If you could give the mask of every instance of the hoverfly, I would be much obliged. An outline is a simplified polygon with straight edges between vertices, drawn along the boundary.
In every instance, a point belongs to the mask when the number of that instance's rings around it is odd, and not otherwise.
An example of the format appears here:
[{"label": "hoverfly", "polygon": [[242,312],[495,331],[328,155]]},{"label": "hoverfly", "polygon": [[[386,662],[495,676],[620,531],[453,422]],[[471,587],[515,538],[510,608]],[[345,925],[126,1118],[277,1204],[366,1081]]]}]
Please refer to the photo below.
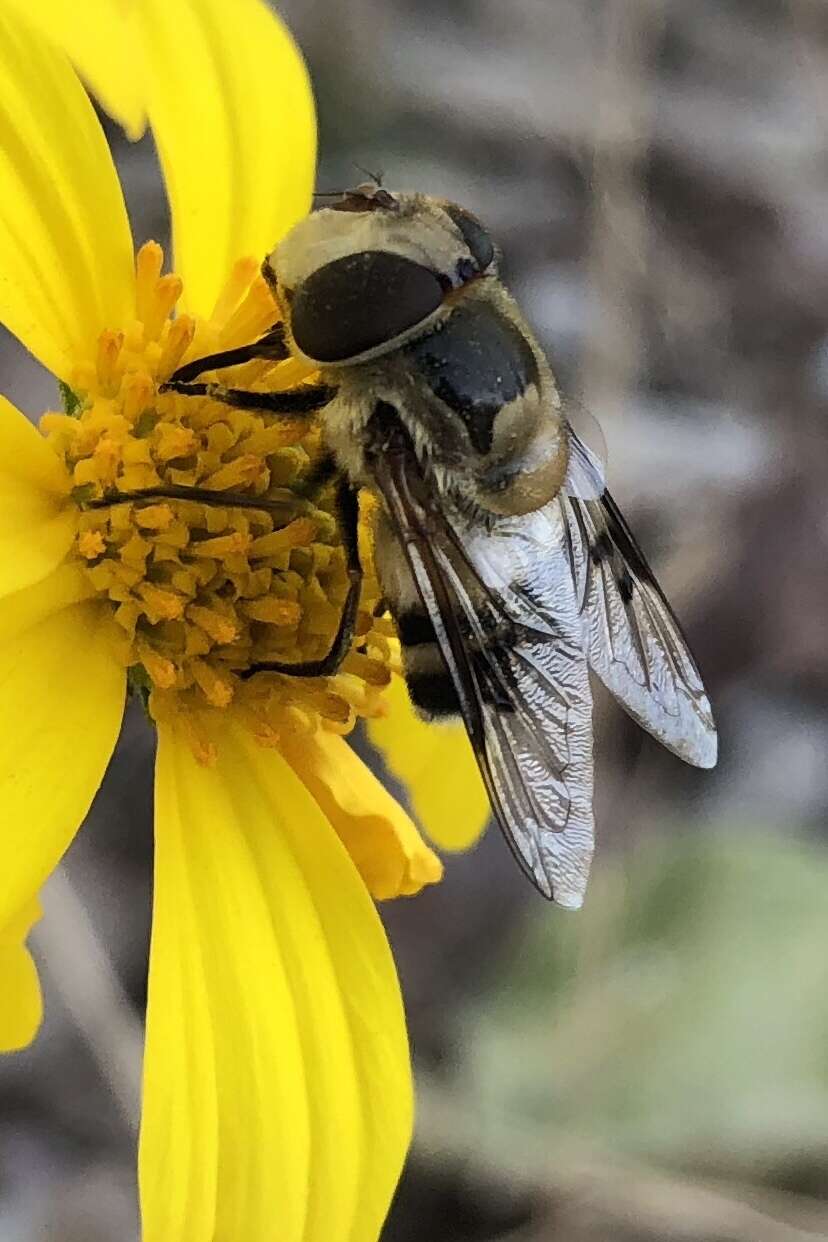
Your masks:
[{"label": "hoverfly", "polygon": [[[326,454],[313,470],[316,485],[335,479],[352,587],[329,655],[303,664],[267,664],[252,669],[313,676],[334,672],[351,645],[360,587],[357,489],[368,488],[382,501],[376,537],[377,568],[385,600],[398,626],[410,699],[423,717],[463,718],[496,818],[519,864],[541,892],[564,907],[580,906],[593,850],[591,668],[638,723],[686,762],[708,769],[716,763],[717,734],[702,680],[670,606],[603,480],[600,465],[569,424],[546,359],[497,273],[498,251],[480,221],[454,203],[364,184],[300,221],[265,260],[262,269],[282,312],[282,322],[256,343],[189,363],[176,372],[167,387],[273,413],[320,412]],[[321,379],[288,392],[261,394],[196,381],[200,373],[258,357],[277,359],[294,355],[318,369]]]}]

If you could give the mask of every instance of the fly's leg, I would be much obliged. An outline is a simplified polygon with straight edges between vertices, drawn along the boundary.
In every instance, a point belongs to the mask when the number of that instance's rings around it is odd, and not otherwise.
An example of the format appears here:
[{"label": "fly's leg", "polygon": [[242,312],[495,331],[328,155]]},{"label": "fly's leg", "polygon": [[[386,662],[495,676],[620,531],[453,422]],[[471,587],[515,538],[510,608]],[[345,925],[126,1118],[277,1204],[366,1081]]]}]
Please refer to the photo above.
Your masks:
[{"label": "fly's leg", "polygon": [[245,679],[261,672],[273,672],[299,677],[321,677],[335,674],[350,649],[354,634],[363,576],[358,547],[358,520],[359,512],[357,491],[345,477],[340,476],[337,492],[337,507],[344,547],[346,552],[349,586],[338,627],[331,646],[326,655],[320,659],[298,662],[269,661],[256,664],[239,674]]},{"label": "fly's leg", "polygon": [[269,332],[250,344],[219,352],[193,360],[177,369],[171,377],[171,382],[189,382],[195,379],[205,371],[238,365],[256,359],[264,359],[276,362],[287,359],[290,355],[285,338],[284,326],[280,321]]},{"label": "fly's leg", "polygon": [[[208,355],[190,362],[177,369],[168,381],[160,385],[159,392],[173,392],[187,396],[206,396],[234,408],[289,417],[313,413],[327,405],[336,394],[336,388],[322,383],[303,384],[294,389],[277,392],[260,392],[228,387],[218,383],[194,382],[203,372],[241,364],[254,359],[283,360],[290,356],[283,323],[279,322],[267,333],[256,341],[246,345]],[[275,294],[276,278],[267,259],[261,270]]]},{"label": "fly's leg", "polygon": [[296,388],[274,392],[256,392],[242,389],[228,388],[220,384],[199,382],[192,383],[173,379],[160,386],[160,392],[174,392],[187,396],[206,396],[231,407],[258,412],[288,416],[308,414],[321,409],[331,401],[336,394],[336,388],[323,384],[303,384]]},{"label": "fly's leg", "polygon": [[127,502],[137,503],[168,499],[272,512],[281,516],[292,513],[312,511],[312,502],[318,497],[319,493],[338,473],[338,465],[333,454],[327,450],[319,456],[305,476],[289,488],[272,489],[266,496],[253,496],[232,491],[219,491],[192,485],[160,484],[150,488],[126,490],[109,490],[103,496],[82,503],[85,509],[100,509]]},{"label": "fly's leg", "polygon": [[[346,557],[349,586],[337,630],[330,648],[325,656],[315,660],[296,662],[267,661],[254,665],[239,674],[244,680],[260,672],[275,672],[300,677],[317,677],[334,675],[350,649],[355,630],[363,576],[358,547],[358,492],[345,477],[340,475],[337,489],[336,504]],[[195,487],[169,485],[127,492],[114,492],[86,503],[85,508],[98,509],[125,502],[152,501],[163,498],[284,512],[286,507],[311,503],[307,500],[286,494],[285,499],[259,498]],[[326,454],[319,461],[306,482],[306,494],[313,494],[328,482],[336,469],[334,458]]]},{"label": "fly's leg", "polygon": [[305,510],[306,500],[292,489],[285,488],[275,489],[265,496],[258,497],[231,491],[220,491],[188,485],[162,484],[154,487],[122,491],[114,490],[105,492],[103,496],[82,503],[83,509],[101,509],[128,502],[137,503],[162,499],[194,502],[225,507],[256,509],[283,516],[288,513]]}]

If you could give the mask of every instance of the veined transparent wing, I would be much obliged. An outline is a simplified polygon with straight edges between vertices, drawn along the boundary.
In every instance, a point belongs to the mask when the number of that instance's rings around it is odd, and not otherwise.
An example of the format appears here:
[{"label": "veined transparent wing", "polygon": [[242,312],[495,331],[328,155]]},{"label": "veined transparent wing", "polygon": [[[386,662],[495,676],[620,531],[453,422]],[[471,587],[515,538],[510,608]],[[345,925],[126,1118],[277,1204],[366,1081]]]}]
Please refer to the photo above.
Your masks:
[{"label": "veined transparent wing", "polygon": [[[586,621],[589,664],[635,721],[686,762],[707,769],[716,765],[717,735],[711,708],[700,674],[675,615],[612,496],[605,489],[596,500],[562,493],[559,502],[567,525],[570,565],[580,609]],[[574,452],[584,461],[578,439],[572,431]]]},{"label": "veined transparent wing", "polygon": [[[465,723],[496,818],[520,865],[543,894],[570,909],[582,904],[593,848],[591,695],[583,642],[583,624],[578,616],[562,515],[557,513],[557,556],[544,562],[536,537],[523,521],[500,534],[478,534],[470,546],[428,496],[411,448],[401,437],[375,465],[375,478],[384,498],[455,689]],[[521,604],[521,589],[529,591],[540,560],[545,590],[559,597],[554,617],[543,615],[536,626]],[[547,514],[543,532],[551,533]]]},{"label": "veined transparent wing", "polygon": [[583,499],[600,499],[606,487],[607,448],[606,441],[599,423],[580,403],[567,399],[564,409],[569,440],[569,460],[563,489],[570,495]]}]

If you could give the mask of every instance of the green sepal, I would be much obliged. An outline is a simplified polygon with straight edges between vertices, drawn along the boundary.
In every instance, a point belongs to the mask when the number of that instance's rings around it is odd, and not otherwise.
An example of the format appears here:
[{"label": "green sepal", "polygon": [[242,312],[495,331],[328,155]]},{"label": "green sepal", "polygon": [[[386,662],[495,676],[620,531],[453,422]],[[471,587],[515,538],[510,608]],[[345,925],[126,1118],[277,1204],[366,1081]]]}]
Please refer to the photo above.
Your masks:
[{"label": "green sepal", "polygon": [[78,417],[81,411],[83,403],[81,399],[68,384],[62,380],[58,380],[58,388],[65,413],[71,417]]},{"label": "green sepal", "polygon": [[73,501],[80,506],[96,498],[98,490],[96,483],[86,483],[72,488],[70,494]]},{"label": "green sepal", "polygon": [[156,411],[147,409],[143,411],[135,423],[132,430],[133,434],[136,438],[145,438],[149,436],[159,421],[160,416]]},{"label": "green sepal", "polygon": [[141,700],[145,710],[149,713],[149,699],[153,686],[148,673],[142,664],[138,663],[129,667],[127,671],[127,684],[130,695]]}]

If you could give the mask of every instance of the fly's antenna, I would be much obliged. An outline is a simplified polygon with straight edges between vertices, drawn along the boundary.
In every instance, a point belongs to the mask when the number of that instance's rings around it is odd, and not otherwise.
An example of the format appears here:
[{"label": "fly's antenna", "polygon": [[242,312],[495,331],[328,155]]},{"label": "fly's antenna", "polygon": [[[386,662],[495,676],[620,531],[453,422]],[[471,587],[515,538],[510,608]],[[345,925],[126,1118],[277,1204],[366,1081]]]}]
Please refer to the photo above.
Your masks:
[{"label": "fly's antenna", "polygon": [[342,191],[317,191],[312,194],[314,201],[330,198],[336,198],[340,201],[331,205],[331,210],[342,211],[361,212],[381,209],[396,210],[399,205],[397,199],[381,186],[382,173],[377,174],[356,165],[359,170],[371,178],[370,182],[364,182],[350,189]]},{"label": "fly's antenna", "polygon": [[366,175],[377,188],[382,188],[383,185],[384,171],[374,172],[358,163],[355,162],[354,165],[360,172]]}]

